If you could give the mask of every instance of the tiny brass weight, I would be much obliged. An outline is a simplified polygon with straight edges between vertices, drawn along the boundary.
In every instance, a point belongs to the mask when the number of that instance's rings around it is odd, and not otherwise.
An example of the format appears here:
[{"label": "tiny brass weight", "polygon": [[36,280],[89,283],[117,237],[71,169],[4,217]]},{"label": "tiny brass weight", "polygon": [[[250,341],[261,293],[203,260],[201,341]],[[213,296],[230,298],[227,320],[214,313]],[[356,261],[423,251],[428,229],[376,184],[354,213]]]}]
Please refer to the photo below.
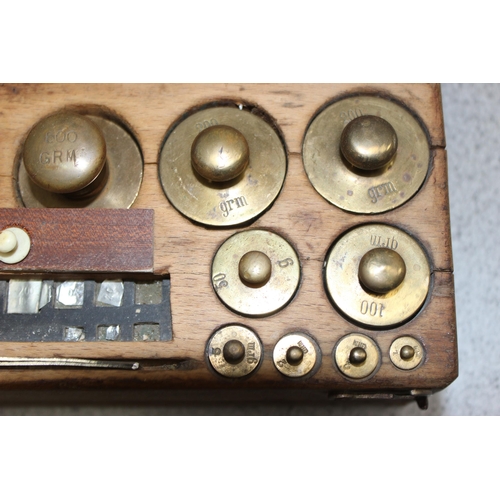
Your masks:
[{"label": "tiny brass weight", "polygon": [[24,205],[28,207],[69,208],[87,207],[96,208],[129,208],[137,196],[142,180],[143,167],[141,154],[135,141],[125,129],[109,119],[65,111],[47,116],[38,122],[30,131],[25,142],[18,174],[18,183],[19,193]]},{"label": "tiny brass weight", "polygon": [[379,364],[381,358],[379,350],[375,342],[369,337],[365,335],[353,333],[342,338],[335,347],[333,351],[333,358],[338,368],[345,376],[355,379],[359,379],[367,377],[375,371]]},{"label": "tiny brass weight", "polygon": [[426,178],[430,159],[430,149],[425,131],[411,113],[395,102],[373,95],[360,95],[342,99],[328,106],[315,117],[307,130],[303,144],[303,157],[304,167],[311,183],[318,193],[331,203],[346,211],[363,214],[382,213],[400,206],[417,193]]},{"label": "tiny brass weight", "polygon": [[425,351],[421,342],[410,336],[402,336],[393,341],[390,348],[390,358],[393,364],[398,368],[404,370],[412,370],[420,366],[424,358]]},{"label": "tiny brass weight", "polygon": [[325,280],[327,291],[332,301],[342,312],[356,323],[375,328],[397,326],[412,318],[422,306],[429,291],[430,279],[430,268],[426,255],[415,239],[400,229],[384,224],[368,224],[351,229],[335,242],[327,255],[325,269]]},{"label": "tiny brass weight", "polygon": [[321,353],[318,344],[308,335],[302,332],[298,332],[288,334],[281,338],[274,347],[273,354],[273,361],[276,368],[279,372],[288,377],[295,378],[303,377],[307,375],[313,375],[317,370],[321,362]]},{"label": "tiny brass weight", "polygon": [[262,118],[237,105],[207,108],[190,115],[175,126],[169,133],[160,153],[159,162],[160,181],[167,198],[176,209],[191,220],[209,226],[232,226],[244,223],[257,217],[271,205],[279,194],[286,174],[287,162],[283,145],[276,131]]},{"label": "tiny brass weight", "polygon": [[234,378],[239,378],[247,376],[257,369],[260,364],[262,353],[262,346],[259,337],[250,329],[244,326],[238,325],[226,325],[215,332],[208,341],[206,350],[208,359],[214,370],[225,377]]},{"label": "tiny brass weight", "polygon": [[287,305],[294,295],[298,287],[300,278],[300,266],[298,257],[292,246],[280,236],[269,231],[261,230],[247,230],[235,234],[226,240],[217,251],[212,264],[212,282],[215,292],[225,305],[238,313],[249,316],[266,316],[277,312]]}]

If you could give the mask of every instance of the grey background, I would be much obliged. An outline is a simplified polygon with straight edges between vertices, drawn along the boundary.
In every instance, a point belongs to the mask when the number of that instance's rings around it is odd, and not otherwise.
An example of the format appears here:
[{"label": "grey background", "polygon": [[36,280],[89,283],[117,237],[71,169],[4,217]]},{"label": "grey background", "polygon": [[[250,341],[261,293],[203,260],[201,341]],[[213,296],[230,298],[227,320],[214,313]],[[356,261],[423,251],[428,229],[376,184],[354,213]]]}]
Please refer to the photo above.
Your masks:
[{"label": "grey background", "polygon": [[448,156],[450,201],[454,259],[459,353],[459,378],[445,390],[429,398],[429,409],[423,412],[413,403],[398,405],[377,402],[365,403],[336,403],[325,406],[286,405],[206,406],[127,406],[125,397],[114,406],[76,406],[72,397],[72,406],[49,406],[38,398],[38,406],[14,405],[12,401],[6,406],[0,407],[0,415],[248,415],[500,415],[499,381],[500,377],[500,344],[497,340],[496,326],[500,326],[499,289],[500,232],[497,227],[500,210],[500,84],[442,84],[442,92]]}]

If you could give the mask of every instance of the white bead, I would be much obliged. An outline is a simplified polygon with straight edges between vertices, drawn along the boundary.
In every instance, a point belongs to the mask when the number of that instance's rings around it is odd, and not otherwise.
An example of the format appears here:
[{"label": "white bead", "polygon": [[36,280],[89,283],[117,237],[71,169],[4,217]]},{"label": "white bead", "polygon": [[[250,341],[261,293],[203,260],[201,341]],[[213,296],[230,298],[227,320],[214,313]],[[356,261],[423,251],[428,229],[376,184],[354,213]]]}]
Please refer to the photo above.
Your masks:
[{"label": "white bead", "polygon": [[[29,253],[31,246],[31,241],[27,232],[20,228],[14,227],[9,227],[0,234],[0,261],[9,264],[14,264],[23,260]],[[16,245],[12,246],[12,241],[13,239]]]},{"label": "white bead", "polygon": [[0,254],[7,254],[15,250],[18,244],[17,239],[15,235],[11,230],[5,230],[0,233]]}]

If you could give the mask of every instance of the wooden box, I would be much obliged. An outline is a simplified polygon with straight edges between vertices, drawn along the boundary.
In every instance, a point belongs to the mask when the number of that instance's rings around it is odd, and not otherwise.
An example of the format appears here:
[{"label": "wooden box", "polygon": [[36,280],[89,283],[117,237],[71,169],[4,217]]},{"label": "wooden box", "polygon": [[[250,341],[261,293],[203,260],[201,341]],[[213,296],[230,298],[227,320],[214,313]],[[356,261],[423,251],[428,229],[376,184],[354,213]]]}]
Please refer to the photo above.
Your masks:
[{"label": "wooden box", "polygon": [[[133,390],[164,389],[178,395],[190,390],[194,397],[243,401],[258,398],[316,401],[343,397],[422,398],[447,386],[458,376],[458,363],[445,138],[439,85],[431,84],[140,84],[70,84],[6,84],[0,86],[0,230],[12,224],[29,225],[34,233],[31,260],[15,268],[4,265],[0,269],[5,280],[41,277],[48,279],[162,278],[170,281],[171,340],[147,342],[111,342],[107,341],[57,342],[4,340],[0,324],[0,357],[112,360],[129,360],[141,364],[137,370],[47,367],[0,367],[0,385],[3,389],[80,388]],[[286,146],[287,170],[284,186],[270,209],[243,228],[208,228],[190,221],[171,206],[161,187],[158,172],[158,158],[167,131],[190,110],[210,102],[229,102],[250,104],[264,110],[281,133]],[[303,167],[302,145],[309,123],[327,103],[352,94],[380,95],[399,102],[420,119],[427,131],[431,150],[430,170],[419,192],[403,205],[380,215],[359,215],[343,211],[323,199],[311,185]],[[23,145],[30,128],[43,117],[63,108],[115,115],[135,135],[144,159],[144,178],[135,204],[126,212],[93,215],[92,209],[82,209],[81,217],[60,209],[35,210],[23,208],[17,194],[16,175]],[[323,284],[323,267],[327,251],[338,236],[355,225],[376,222],[400,227],[417,238],[430,257],[432,279],[428,299],[419,313],[404,325],[384,330],[375,330],[354,325],[334,309]],[[263,318],[244,317],[226,308],[214,292],[210,272],[212,259],[219,246],[230,236],[241,229],[264,228],[284,236],[297,250],[302,270],[300,286],[292,302],[277,313]],[[210,367],[206,357],[207,340],[222,325],[237,323],[255,330],[263,345],[263,359],[258,369],[245,379],[229,379],[217,375]],[[317,341],[322,355],[321,368],[311,377],[295,379],[284,377],[273,364],[273,348],[281,337],[292,331],[305,331]],[[374,375],[362,380],[348,379],[337,369],[331,353],[339,339],[354,331],[374,338],[381,352],[381,364]],[[426,350],[425,360],[418,369],[405,371],[395,367],[388,358],[391,342],[404,334],[417,337]],[[119,259],[110,260],[111,248],[103,248],[102,261],[84,258],[107,237],[124,250]],[[94,236],[80,239],[85,230]],[[59,252],[52,252],[56,240]]]}]

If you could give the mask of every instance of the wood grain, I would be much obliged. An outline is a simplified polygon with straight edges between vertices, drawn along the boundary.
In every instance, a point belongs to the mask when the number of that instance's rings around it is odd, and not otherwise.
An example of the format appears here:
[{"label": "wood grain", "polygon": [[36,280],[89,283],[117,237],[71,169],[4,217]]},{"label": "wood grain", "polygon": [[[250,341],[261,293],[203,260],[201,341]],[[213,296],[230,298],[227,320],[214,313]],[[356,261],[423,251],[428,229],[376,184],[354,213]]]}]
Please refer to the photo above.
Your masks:
[{"label": "wood grain", "polygon": [[98,210],[58,209],[0,209],[0,231],[10,227],[20,227],[30,235],[31,245],[30,253],[24,260],[16,264],[10,265],[0,262],[0,272],[17,274],[21,271],[36,273],[50,272],[73,273],[97,273],[101,272],[116,273],[152,273],[154,256],[154,210]]},{"label": "wood grain", "polygon": [[[283,389],[357,394],[374,393],[409,394],[413,388],[432,391],[445,387],[457,377],[458,370],[446,156],[440,90],[438,85],[261,84],[173,85],[8,85],[0,86],[0,186],[3,207],[19,207],[14,181],[17,164],[23,142],[31,126],[44,115],[63,108],[93,109],[105,113],[114,113],[133,132],[141,147],[145,162],[143,183],[134,208],[154,209],[154,274],[170,275],[172,286],[173,341],[166,343],[72,343],[42,344],[0,343],[0,356],[62,356],[145,360],[145,368],[136,372],[94,372],[78,370],[18,370],[0,371],[0,385],[6,387],[26,387],[72,383],[82,386],[146,388],[265,389]],[[288,154],[288,173],[281,193],[270,209],[254,222],[239,229],[209,229],[192,223],[170,205],[162,190],[158,177],[157,158],[167,131],[186,111],[207,102],[227,100],[254,104],[266,112],[283,135]],[[403,103],[420,119],[429,136],[432,158],[429,173],[420,191],[404,205],[384,214],[364,216],[347,213],[328,203],[312,187],[304,171],[300,148],[308,125],[322,106],[349,93],[367,93],[385,96]],[[394,224],[417,238],[428,254],[432,269],[433,283],[426,305],[417,316],[403,326],[385,331],[375,331],[358,327],[344,319],[332,306],[323,287],[323,264],[326,253],[334,240],[350,227],[370,222]],[[244,318],[226,309],[215,295],[211,285],[210,266],[214,253],[223,241],[236,231],[264,227],[283,236],[295,247],[301,260],[302,276],[299,290],[291,304],[277,314],[266,318]],[[264,344],[264,360],[257,373],[246,380],[225,380],[211,372],[205,360],[205,345],[210,335],[220,326],[229,323],[245,324],[256,331]],[[323,364],[315,376],[306,380],[289,380],[276,371],[272,362],[272,349],[281,336],[295,330],[307,332],[317,340],[323,354]],[[354,381],[343,377],[333,363],[331,353],[337,341],[351,331],[370,335],[380,347],[383,362],[376,374],[368,380]],[[405,372],[394,367],[388,357],[389,344],[400,335],[415,335],[426,348],[426,361],[417,371]],[[158,360],[158,366],[146,366],[153,360]]]}]

